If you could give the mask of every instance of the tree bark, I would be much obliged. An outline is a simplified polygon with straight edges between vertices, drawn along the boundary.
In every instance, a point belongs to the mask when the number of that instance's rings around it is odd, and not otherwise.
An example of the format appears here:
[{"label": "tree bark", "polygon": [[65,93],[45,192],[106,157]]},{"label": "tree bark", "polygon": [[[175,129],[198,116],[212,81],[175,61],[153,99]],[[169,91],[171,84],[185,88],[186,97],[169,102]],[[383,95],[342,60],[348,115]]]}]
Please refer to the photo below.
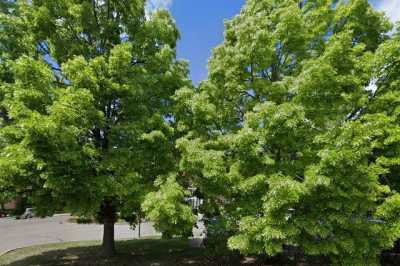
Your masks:
[{"label": "tree bark", "polygon": [[400,255],[400,239],[395,242],[394,251],[395,253],[399,253]]},{"label": "tree bark", "polygon": [[103,235],[103,243],[102,241],[103,252],[106,257],[114,256],[116,254],[114,236],[114,226],[116,218],[116,211],[114,207],[112,206],[110,202],[106,201],[104,201],[102,205],[103,222],[104,226]]}]

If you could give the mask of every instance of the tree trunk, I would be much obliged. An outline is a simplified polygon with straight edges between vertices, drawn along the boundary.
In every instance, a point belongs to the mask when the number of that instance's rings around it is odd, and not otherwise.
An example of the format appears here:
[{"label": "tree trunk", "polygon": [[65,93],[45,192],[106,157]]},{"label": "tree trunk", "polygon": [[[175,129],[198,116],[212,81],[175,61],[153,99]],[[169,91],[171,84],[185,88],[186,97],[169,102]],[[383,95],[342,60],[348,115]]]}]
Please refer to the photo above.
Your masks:
[{"label": "tree trunk", "polygon": [[116,217],[116,213],[115,209],[111,204],[110,202],[106,201],[104,201],[102,205],[103,222],[104,226],[103,237],[103,244],[102,242],[103,251],[104,255],[108,257],[115,255],[116,251],[115,252],[114,233],[114,226]]},{"label": "tree trunk", "polygon": [[400,239],[395,242],[394,251],[395,253],[399,253],[400,255]]}]

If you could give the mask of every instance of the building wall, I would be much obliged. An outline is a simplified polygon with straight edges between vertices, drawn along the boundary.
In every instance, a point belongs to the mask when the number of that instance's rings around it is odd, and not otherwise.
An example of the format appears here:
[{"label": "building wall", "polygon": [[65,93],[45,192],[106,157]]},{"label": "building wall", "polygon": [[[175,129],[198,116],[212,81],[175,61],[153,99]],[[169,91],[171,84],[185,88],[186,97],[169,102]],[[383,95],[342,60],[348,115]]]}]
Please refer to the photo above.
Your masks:
[{"label": "building wall", "polygon": [[21,199],[17,199],[13,200],[5,204],[4,205],[4,209],[7,210],[11,210],[16,209],[18,202]]}]

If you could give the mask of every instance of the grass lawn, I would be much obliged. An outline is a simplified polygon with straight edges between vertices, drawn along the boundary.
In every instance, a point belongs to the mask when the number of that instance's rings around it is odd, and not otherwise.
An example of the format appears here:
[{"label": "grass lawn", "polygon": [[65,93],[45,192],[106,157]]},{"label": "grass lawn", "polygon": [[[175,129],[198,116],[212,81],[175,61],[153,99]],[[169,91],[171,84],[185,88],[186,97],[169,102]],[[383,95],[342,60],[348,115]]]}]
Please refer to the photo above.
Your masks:
[{"label": "grass lawn", "polygon": [[90,265],[108,265],[112,266],[127,265],[149,265],[153,266],[170,265],[222,265],[208,260],[206,256],[203,256],[204,249],[189,248],[188,240],[141,239],[141,240],[120,241],[115,244],[118,251],[118,255],[112,258],[105,258],[101,256],[101,249],[100,242],[95,241],[85,242],[75,242],[51,244],[22,248],[6,254],[0,257],[0,265],[19,266],[40,266],[44,265],[48,266],[69,265],[89,266]]},{"label": "grass lawn", "polygon": [[[0,266],[59,266],[63,265],[86,266],[119,266],[130,265],[134,266],[138,265],[143,266],[171,266],[188,265],[192,266],[196,265],[213,266],[233,266],[237,265],[270,266],[295,265],[300,266],[328,265],[321,262],[305,263],[302,259],[298,261],[277,258],[260,261],[253,257],[243,258],[232,256],[228,258],[214,257],[207,256],[207,252],[203,249],[189,247],[188,240],[141,239],[137,240],[122,241],[115,243],[119,254],[112,258],[105,258],[101,256],[101,248],[99,241],[74,242],[42,245],[19,249],[1,256],[0,257]],[[400,265],[395,257],[381,265]]]}]

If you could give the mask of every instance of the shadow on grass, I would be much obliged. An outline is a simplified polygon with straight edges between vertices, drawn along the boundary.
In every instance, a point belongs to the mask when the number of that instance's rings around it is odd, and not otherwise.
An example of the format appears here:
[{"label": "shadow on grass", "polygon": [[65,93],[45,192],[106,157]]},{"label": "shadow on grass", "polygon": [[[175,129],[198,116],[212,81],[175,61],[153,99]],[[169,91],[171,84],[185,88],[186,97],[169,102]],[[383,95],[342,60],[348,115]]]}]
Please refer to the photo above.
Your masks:
[{"label": "shadow on grass", "polygon": [[280,257],[268,258],[242,257],[232,253],[227,254],[224,256],[211,256],[209,251],[201,248],[191,248],[188,240],[180,240],[176,239],[172,240],[147,239],[116,242],[116,247],[118,251],[117,255],[111,258],[101,257],[101,245],[97,242],[82,242],[57,244],[31,247],[14,251],[8,254],[4,258],[0,257],[0,265],[17,266],[59,266],[63,265],[88,266],[96,265],[103,266],[122,266],[126,265],[155,266],[185,265],[224,266],[248,265],[283,266],[306,265],[303,263],[297,263]]},{"label": "shadow on grass", "polygon": [[[300,258],[289,261],[287,256],[283,257],[265,258],[260,257],[256,258],[249,257],[245,258],[236,256],[224,257],[213,257],[207,256],[207,250],[196,248],[191,248],[188,244],[188,240],[172,240],[146,239],[142,240],[121,241],[116,243],[118,254],[111,258],[106,258],[101,255],[101,245],[97,242],[76,242],[38,246],[21,249],[0,257],[0,265],[15,266],[63,266],[67,265],[82,266],[106,266],[117,266],[132,265],[149,266],[196,265],[218,266],[253,265],[275,266],[312,265],[329,265],[321,261],[306,261]],[[386,257],[386,261],[381,265],[399,265],[397,258],[394,263],[390,258]]]},{"label": "shadow on grass", "polygon": [[101,256],[101,247],[99,244],[84,246],[62,248],[57,245],[53,245],[48,249],[41,250],[38,252],[32,252],[32,255],[28,254],[23,254],[23,249],[11,253],[6,256],[12,257],[15,256],[7,265],[12,266],[19,266],[50,265],[54,266],[63,265],[75,265],[79,266],[83,265],[87,266],[92,265],[149,265],[154,266],[163,265],[210,265],[209,263],[203,264],[202,249],[189,248],[188,244],[188,240],[134,240],[128,241],[117,242],[116,246],[118,253],[115,257],[108,258]]}]

